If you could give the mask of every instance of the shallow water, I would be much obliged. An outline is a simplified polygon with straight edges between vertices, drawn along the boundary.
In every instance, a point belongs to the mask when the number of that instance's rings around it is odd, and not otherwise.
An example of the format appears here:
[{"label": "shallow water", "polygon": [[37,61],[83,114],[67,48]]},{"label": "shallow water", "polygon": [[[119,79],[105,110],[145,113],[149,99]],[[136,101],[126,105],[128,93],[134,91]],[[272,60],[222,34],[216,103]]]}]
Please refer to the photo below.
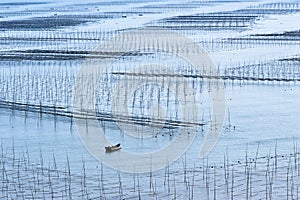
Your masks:
[{"label": "shallow water", "polygon": [[[101,2],[91,0],[82,5],[72,1],[35,1],[23,3],[0,1],[0,61],[0,93],[1,183],[0,198],[35,198],[87,199],[91,198],[124,199],[178,199],[197,198],[200,194],[204,199],[245,198],[292,198],[298,195],[299,175],[299,133],[300,110],[297,102],[300,97],[299,76],[299,26],[297,22],[300,6],[299,2],[262,1],[222,2],[218,1],[196,2],[123,1]],[[79,69],[86,60],[97,63],[116,55],[122,58],[113,63],[101,77],[97,93],[98,125],[112,143],[121,143],[123,151],[140,154],[154,152],[167,146],[179,135],[182,140],[191,141],[191,135],[181,135],[180,128],[189,123],[179,114],[180,108],[176,92],[170,92],[167,87],[172,84],[180,85],[187,81],[192,90],[199,95],[192,103],[200,103],[198,122],[206,125],[197,125],[195,139],[187,151],[176,161],[157,171],[151,171],[151,164],[148,173],[123,173],[106,166],[94,158],[85,147],[79,136],[75,121],[71,116],[74,88]],[[98,51],[95,47],[116,34],[137,27],[168,27],[187,36],[205,48],[220,72],[225,89],[226,114],[222,130],[217,143],[207,157],[199,159],[200,147],[212,124],[211,87],[207,87],[211,82],[195,76],[200,71],[194,71],[190,65],[175,56],[151,51],[127,54],[123,52]],[[114,91],[121,92],[141,80],[150,81],[150,85],[144,84],[130,95],[127,115],[121,115],[134,133],[144,130],[155,130],[146,134],[150,138],[132,137],[121,130],[111,112]],[[133,126],[133,120],[148,119],[152,111],[160,118],[158,104],[167,110],[166,118],[157,119],[170,124],[156,133],[156,129],[144,129],[146,122],[141,126]],[[151,68],[149,75],[133,69],[146,64],[156,65],[171,65],[176,72],[168,73]],[[114,89],[124,77],[125,81],[120,91]],[[130,166],[131,162],[120,162],[118,167]],[[154,81],[170,84],[161,86]],[[18,185],[15,189],[13,180],[17,180]],[[186,98],[195,94],[187,93]]]}]

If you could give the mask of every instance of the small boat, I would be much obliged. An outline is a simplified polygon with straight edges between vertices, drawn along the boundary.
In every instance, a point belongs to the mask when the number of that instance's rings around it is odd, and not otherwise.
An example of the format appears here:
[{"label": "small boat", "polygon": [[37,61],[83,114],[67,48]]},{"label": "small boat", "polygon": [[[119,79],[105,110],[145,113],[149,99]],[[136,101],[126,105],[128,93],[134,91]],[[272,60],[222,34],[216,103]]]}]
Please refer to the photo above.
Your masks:
[{"label": "small boat", "polygon": [[118,144],[117,144],[113,146],[109,146],[105,147],[106,151],[106,152],[110,152],[117,151],[121,149],[121,146],[119,142]]}]

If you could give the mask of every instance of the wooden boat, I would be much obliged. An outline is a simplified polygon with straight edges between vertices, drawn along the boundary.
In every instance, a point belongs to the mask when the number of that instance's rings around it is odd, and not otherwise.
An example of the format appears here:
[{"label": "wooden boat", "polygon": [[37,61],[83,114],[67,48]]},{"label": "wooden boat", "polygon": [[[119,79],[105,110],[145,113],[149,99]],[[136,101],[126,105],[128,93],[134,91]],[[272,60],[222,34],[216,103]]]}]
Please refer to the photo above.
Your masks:
[{"label": "wooden boat", "polygon": [[121,149],[120,143],[117,144],[113,146],[109,146],[105,147],[106,151],[106,152],[110,152],[117,151]]}]

